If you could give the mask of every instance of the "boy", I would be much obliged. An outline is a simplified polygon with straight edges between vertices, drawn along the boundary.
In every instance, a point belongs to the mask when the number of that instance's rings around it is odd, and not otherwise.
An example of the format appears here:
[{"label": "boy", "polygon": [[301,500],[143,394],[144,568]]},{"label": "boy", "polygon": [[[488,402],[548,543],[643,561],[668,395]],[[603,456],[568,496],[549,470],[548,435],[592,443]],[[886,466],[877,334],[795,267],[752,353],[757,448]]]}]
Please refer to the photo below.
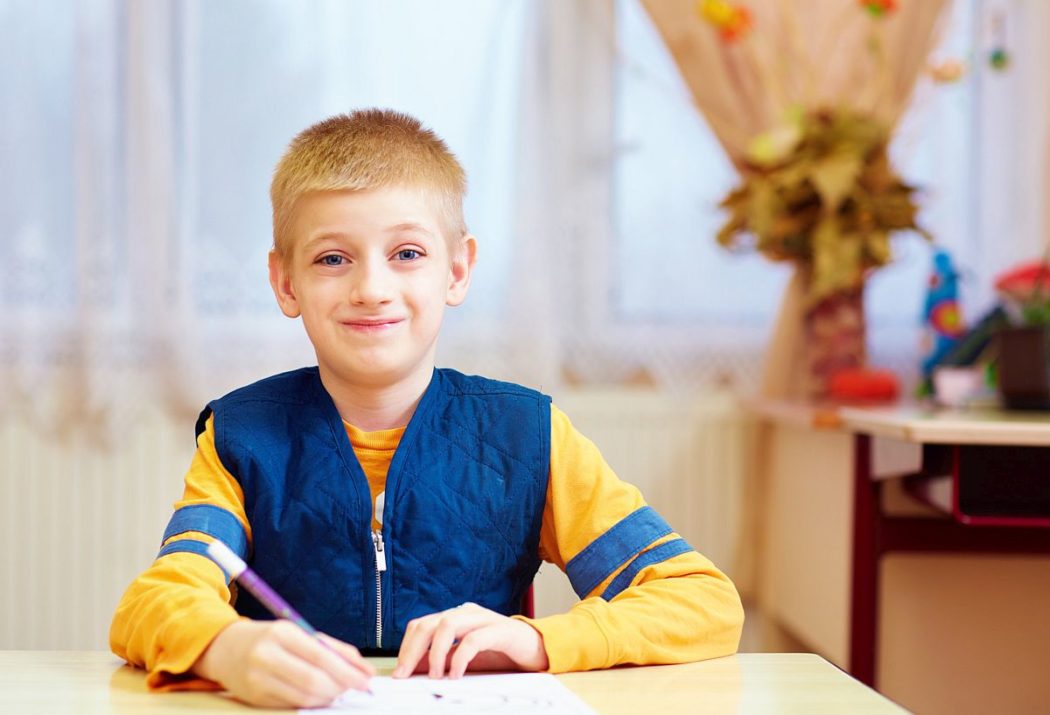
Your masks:
[{"label": "boy", "polygon": [[[148,670],[152,688],[218,688],[254,705],[293,707],[324,705],[346,688],[364,688],[373,669],[359,652],[398,652],[395,678],[424,670],[432,677],[459,677],[467,669],[575,670],[702,659],[735,653],[744,616],[730,580],[674,533],[633,487],[618,480],[597,450],[545,396],[523,387],[434,368],[434,352],[444,310],[465,300],[477,248],[462,219],[465,174],[444,143],[416,120],[393,111],[369,110],[331,118],[298,134],[277,166],[271,188],[275,242],[269,258],[270,282],[283,314],[302,318],[319,365],[268,378],[209,403],[198,422],[198,448],[157,559],[128,589],[117,609],[109,636],[114,653]],[[203,554],[207,541],[221,538],[325,636],[326,648],[287,621],[274,621],[249,593],[234,594],[222,571]],[[566,614],[536,619],[514,616],[542,558],[565,570],[582,601]]]}]

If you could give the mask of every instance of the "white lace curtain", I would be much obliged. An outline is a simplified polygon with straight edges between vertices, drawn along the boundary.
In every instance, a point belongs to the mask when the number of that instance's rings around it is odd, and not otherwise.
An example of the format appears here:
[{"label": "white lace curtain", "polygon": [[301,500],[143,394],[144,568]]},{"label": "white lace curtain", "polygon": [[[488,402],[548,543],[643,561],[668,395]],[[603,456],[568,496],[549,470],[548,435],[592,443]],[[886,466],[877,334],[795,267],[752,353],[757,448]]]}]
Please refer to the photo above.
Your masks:
[{"label": "white lace curtain", "polygon": [[[450,312],[439,350],[442,363],[555,390],[566,379],[620,378],[641,367],[665,385],[700,385],[722,373],[754,378],[784,276],[758,260],[740,261],[717,252],[711,236],[719,218],[713,204],[733,177],[636,0],[506,0],[302,2],[91,0],[41,3],[14,0],[0,4],[0,383],[0,417],[18,414],[51,430],[86,424],[119,431],[145,403],[191,415],[212,397],[264,375],[313,361],[302,327],[280,316],[267,286],[264,257],[271,241],[267,189],[273,165],[293,133],[324,116],[359,106],[390,106],[417,115],[447,139],[471,176],[466,219],[480,240],[481,260],[467,305]],[[965,265],[988,272],[1039,253],[1046,237],[1047,83],[1047,3],[995,0],[1010,11],[1011,72],[996,75],[974,59],[981,97],[966,83],[920,105],[905,125],[897,150],[914,159],[919,181],[936,183],[930,201],[934,233],[957,246]],[[916,300],[891,306],[902,328],[872,352],[900,352],[913,346],[925,259],[885,271],[886,294],[910,291]],[[983,55],[989,44],[975,9],[970,23]],[[964,133],[978,124],[985,135],[978,147]],[[973,172],[940,171],[948,160]],[[965,5],[988,12],[993,0]]]},{"label": "white lace curtain", "polygon": [[518,233],[534,230],[520,214],[518,164],[537,153],[519,138],[522,67],[546,42],[537,35],[560,9],[555,3],[424,2],[163,2],[88,0],[61,8],[25,1],[0,8],[2,95],[3,176],[0,317],[0,411],[19,414],[49,428],[89,424],[110,430],[134,420],[138,407],[153,402],[189,415],[211,397],[270,373],[314,361],[302,327],[281,317],[270,294],[264,265],[271,235],[267,190],[272,167],[294,133],[324,116],[362,106],[389,106],[414,114],[445,137],[467,167],[472,182],[466,209],[471,227],[480,236],[483,260],[470,305],[452,317],[445,342],[447,362],[466,354],[475,368],[506,373],[521,364],[529,377],[543,381],[534,368],[554,362],[536,353],[543,345],[515,337],[543,319],[522,308],[511,329],[507,316],[542,291],[527,276],[520,291],[504,280],[532,250],[528,241],[511,248]]}]

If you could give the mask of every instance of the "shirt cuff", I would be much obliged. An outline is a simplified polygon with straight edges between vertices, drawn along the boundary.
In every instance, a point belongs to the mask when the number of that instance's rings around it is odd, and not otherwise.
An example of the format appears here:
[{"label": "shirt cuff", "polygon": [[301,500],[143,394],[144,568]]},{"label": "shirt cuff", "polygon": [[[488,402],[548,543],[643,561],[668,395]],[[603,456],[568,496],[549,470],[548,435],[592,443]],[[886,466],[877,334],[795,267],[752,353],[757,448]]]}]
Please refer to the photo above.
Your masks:
[{"label": "shirt cuff", "polygon": [[610,661],[610,645],[606,635],[593,615],[586,607],[588,599],[577,604],[570,612],[539,618],[528,618],[516,615],[511,618],[525,622],[541,634],[548,659],[548,673],[558,673],[605,668]]},{"label": "shirt cuff", "polygon": [[222,629],[237,621],[240,617],[233,608],[225,604],[217,608],[198,609],[172,619],[169,631],[162,640],[166,645],[165,653],[160,656],[147,676],[147,687],[155,691],[198,690],[223,690],[219,684],[196,675],[189,670]]}]

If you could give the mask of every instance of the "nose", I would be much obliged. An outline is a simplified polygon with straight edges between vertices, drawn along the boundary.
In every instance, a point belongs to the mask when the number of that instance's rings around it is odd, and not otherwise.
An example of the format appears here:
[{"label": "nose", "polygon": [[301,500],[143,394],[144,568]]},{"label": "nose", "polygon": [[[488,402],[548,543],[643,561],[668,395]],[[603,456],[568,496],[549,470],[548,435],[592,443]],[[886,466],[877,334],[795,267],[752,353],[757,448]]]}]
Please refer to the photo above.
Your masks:
[{"label": "nose", "polygon": [[380,305],[391,302],[391,278],[389,269],[384,261],[364,260],[359,263],[354,273],[351,287],[350,300],[354,305],[367,306]]}]

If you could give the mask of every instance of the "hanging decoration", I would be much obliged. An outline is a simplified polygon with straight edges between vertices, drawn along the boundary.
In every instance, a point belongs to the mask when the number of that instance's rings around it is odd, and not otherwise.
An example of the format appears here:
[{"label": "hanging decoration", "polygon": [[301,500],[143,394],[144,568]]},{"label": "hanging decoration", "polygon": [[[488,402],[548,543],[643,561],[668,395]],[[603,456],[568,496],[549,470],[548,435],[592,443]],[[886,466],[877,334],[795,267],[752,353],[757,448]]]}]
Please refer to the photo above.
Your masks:
[{"label": "hanging decoration", "polygon": [[1001,72],[1008,69],[1011,61],[1011,57],[1007,48],[1006,37],[1006,26],[1005,11],[999,10],[994,15],[992,21],[992,28],[993,44],[988,58],[990,67],[997,72]]},{"label": "hanging decoration", "polygon": [[[987,20],[987,30],[986,37],[990,47],[987,51],[986,59],[989,67],[996,72],[1005,72],[1010,68],[1013,58],[1008,46],[1007,37],[1007,11],[1001,7],[989,12],[990,16]],[[926,71],[934,82],[940,84],[953,84],[962,80],[969,71],[980,62],[983,51],[972,48],[965,58],[953,57],[930,63]]]},{"label": "hanging decoration", "polygon": [[717,29],[722,40],[727,43],[734,43],[744,38],[752,28],[752,14],[748,7],[739,3],[731,3],[726,0],[699,0],[697,7],[697,11],[700,17]]},{"label": "hanging decoration", "polygon": [[897,8],[898,3],[897,0],[859,0],[859,4],[867,10],[872,17],[880,18],[893,13]]},{"label": "hanging decoration", "polygon": [[928,73],[933,81],[940,84],[953,84],[958,82],[963,78],[967,71],[966,64],[960,60],[951,58],[931,65],[928,69]]}]

